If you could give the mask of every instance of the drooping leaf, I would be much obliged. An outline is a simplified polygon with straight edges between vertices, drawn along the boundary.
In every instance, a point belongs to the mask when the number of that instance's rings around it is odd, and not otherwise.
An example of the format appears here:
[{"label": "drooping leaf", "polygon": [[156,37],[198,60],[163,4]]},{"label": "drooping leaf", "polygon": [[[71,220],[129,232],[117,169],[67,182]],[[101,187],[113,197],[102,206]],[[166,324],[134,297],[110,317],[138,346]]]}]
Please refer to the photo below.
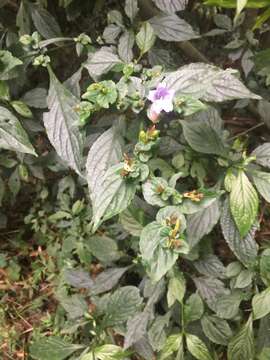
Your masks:
[{"label": "drooping leaf", "polygon": [[228,199],[224,203],[223,209],[221,217],[221,226],[224,237],[228,245],[238,259],[246,266],[250,266],[256,262],[258,247],[254,239],[254,230],[252,230],[242,239],[232,217],[229,206]]},{"label": "drooping leaf", "polygon": [[83,345],[71,344],[65,341],[58,337],[53,336],[41,339],[36,341],[30,348],[30,353],[33,358],[39,360],[64,360],[73,353],[78,350],[79,350],[85,347]]},{"label": "drooping leaf", "polygon": [[237,334],[230,340],[228,347],[228,360],[237,360],[250,359],[254,359],[255,349],[254,345],[253,330],[252,318],[251,316],[247,322]]},{"label": "drooping leaf", "polygon": [[218,199],[211,204],[211,205],[204,209],[198,212],[187,217],[187,240],[191,247],[195,246],[199,241],[202,237],[210,233],[219,220],[220,214],[218,203]]},{"label": "drooping leaf", "polygon": [[136,43],[139,48],[141,52],[141,54],[145,54],[146,53],[151,49],[155,42],[156,37],[153,29],[149,22],[144,22],[141,26],[140,30],[136,36]]},{"label": "drooping leaf", "polygon": [[111,48],[103,47],[94,54],[88,61],[84,63],[84,66],[88,71],[90,75],[94,80],[101,76],[102,75],[108,72],[116,65],[118,65],[122,63],[120,58],[109,49]]},{"label": "drooping leaf", "polygon": [[88,184],[92,201],[94,201],[102,180],[105,174],[109,167],[116,164],[120,162],[122,155],[122,140],[117,127],[113,127],[103,133],[95,142],[91,147],[87,157],[86,167]]},{"label": "drooping leaf", "polygon": [[256,218],[258,210],[258,202],[259,204],[258,196],[256,191],[249,180],[244,171],[239,170],[237,177],[233,183],[232,190],[230,194],[230,206],[231,212],[241,237],[246,236],[250,230]]},{"label": "drooping leaf", "polygon": [[0,148],[2,148],[20,152],[29,154],[36,155],[35,151],[29,140],[28,136],[26,132],[22,126],[17,118],[6,108],[0,106]]},{"label": "drooping leaf", "polygon": [[269,314],[270,310],[270,288],[267,288],[267,289],[257,294],[252,298],[253,318],[255,320],[259,319]]},{"label": "drooping leaf", "polygon": [[96,190],[95,188],[95,196],[93,200],[93,227],[92,231],[95,232],[100,224],[106,220],[122,212],[129,206],[135,195],[136,189],[136,182],[132,181],[128,181],[122,177],[120,173],[124,165],[115,165],[108,169],[103,178],[99,180],[100,184]]},{"label": "drooping leaf", "polygon": [[81,174],[82,164],[82,160],[83,138],[79,130],[79,116],[74,107],[78,104],[78,100],[60,83],[51,69],[49,69],[50,81],[49,95],[47,100],[48,102],[49,112],[44,113],[43,118],[44,123],[49,140],[54,147],[58,155],[73,169],[79,174]]},{"label": "drooping leaf", "polygon": [[215,66],[203,63],[193,63],[182,67],[178,70],[169,74],[165,79],[166,85],[180,94],[185,95],[189,95],[195,98],[199,98],[206,101],[220,102],[229,100],[247,98],[260,99],[260,96],[256,95],[249,91],[241,81],[237,77],[237,72],[233,69],[229,69],[223,70]]},{"label": "drooping leaf", "polygon": [[171,14],[175,13],[176,12],[184,10],[188,2],[188,0],[153,0],[155,4],[158,8],[164,12]]},{"label": "drooping leaf", "polygon": [[186,334],[186,339],[187,347],[189,351],[196,359],[201,360],[211,360],[213,359],[209,351],[204,343],[201,339],[194,335],[188,334]]},{"label": "drooping leaf", "polygon": [[135,36],[133,32],[131,31],[125,31],[121,36],[119,40],[118,47],[118,53],[121,59],[126,63],[130,63],[132,60],[134,56],[133,53],[133,48],[135,41]]},{"label": "drooping leaf", "polygon": [[149,21],[154,30],[155,34],[161,39],[167,41],[186,41],[191,39],[198,38],[199,36],[186,21],[174,14],[167,15],[163,13],[162,15],[158,15],[150,19]]},{"label": "drooping leaf", "polygon": [[127,321],[131,317],[135,315],[139,308],[142,302],[142,298],[141,298],[139,293],[139,289],[133,286],[125,286],[117,290],[111,295],[107,304],[106,314],[104,318],[104,323],[107,327]]},{"label": "drooping leaf", "polygon": [[124,346],[125,350],[137,342],[146,334],[149,317],[151,313],[146,310],[137,314],[133,317],[128,320],[127,325],[127,332],[125,336]]},{"label": "drooping leaf", "polygon": [[204,315],[202,319],[201,320],[201,324],[205,335],[213,342],[217,344],[224,345],[226,345],[233,334],[231,329],[227,321],[222,319],[215,316]]}]

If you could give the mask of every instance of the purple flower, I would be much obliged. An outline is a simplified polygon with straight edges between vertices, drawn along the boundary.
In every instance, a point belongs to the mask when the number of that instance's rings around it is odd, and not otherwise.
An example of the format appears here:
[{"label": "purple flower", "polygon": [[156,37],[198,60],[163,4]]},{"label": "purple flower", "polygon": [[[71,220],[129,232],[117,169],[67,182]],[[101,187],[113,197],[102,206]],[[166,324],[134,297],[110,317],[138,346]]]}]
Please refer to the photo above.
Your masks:
[{"label": "purple flower", "polygon": [[161,83],[156,89],[149,92],[148,98],[152,103],[151,107],[150,112],[155,113],[156,115],[160,115],[161,111],[169,112],[173,111],[173,100],[175,92],[176,91],[168,89],[165,85]]}]

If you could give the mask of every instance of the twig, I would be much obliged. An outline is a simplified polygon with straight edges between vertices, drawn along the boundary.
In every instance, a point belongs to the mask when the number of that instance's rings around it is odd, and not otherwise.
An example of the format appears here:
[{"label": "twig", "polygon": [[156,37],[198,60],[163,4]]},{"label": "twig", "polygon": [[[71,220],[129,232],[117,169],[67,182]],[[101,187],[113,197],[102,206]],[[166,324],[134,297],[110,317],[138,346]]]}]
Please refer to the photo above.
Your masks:
[{"label": "twig", "polygon": [[257,128],[261,127],[262,126],[266,124],[263,122],[259,122],[261,123],[257,124],[250,128],[242,132],[241,132],[234,136],[228,139],[229,140],[233,140],[240,136],[241,136],[245,135],[254,130]]}]

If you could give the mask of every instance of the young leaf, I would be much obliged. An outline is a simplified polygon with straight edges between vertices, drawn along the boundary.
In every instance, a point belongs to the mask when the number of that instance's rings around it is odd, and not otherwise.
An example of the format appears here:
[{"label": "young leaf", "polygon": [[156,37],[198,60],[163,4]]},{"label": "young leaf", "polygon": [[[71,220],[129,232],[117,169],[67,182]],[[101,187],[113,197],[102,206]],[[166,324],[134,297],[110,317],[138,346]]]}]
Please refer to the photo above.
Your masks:
[{"label": "young leaf", "polygon": [[30,353],[33,358],[39,360],[63,360],[70,356],[70,355],[76,351],[84,348],[84,345],[71,344],[58,337],[52,336],[50,337],[41,339],[36,341],[30,348]]},{"label": "young leaf", "polygon": [[49,67],[50,83],[49,93],[47,101],[48,101],[49,112],[43,114],[43,119],[47,134],[50,141],[54,147],[58,155],[72,168],[81,176],[82,162],[83,139],[79,129],[79,116],[74,107],[78,104],[78,100],[60,83],[51,69]]},{"label": "young leaf", "polygon": [[141,54],[144,54],[149,51],[154,44],[155,42],[156,37],[153,29],[149,22],[144,22],[141,27],[139,32],[136,36],[136,43],[139,48],[141,52]]},{"label": "young leaf", "polygon": [[237,72],[233,69],[229,69],[223,70],[215,66],[203,63],[193,63],[182,67],[178,70],[169,74],[165,79],[166,85],[181,95],[189,95],[195,98],[199,98],[206,101],[213,102],[220,102],[229,100],[247,98],[260,99],[260,96],[254,94],[247,89],[237,77]]},{"label": "young leaf", "polygon": [[169,281],[168,287],[167,298],[168,306],[170,307],[174,304],[176,300],[180,302],[181,303],[183,299],[186,289],[186,284],[185,279],[182,273],[178,272],[174,274],[174,275]]},{"label": "young leaf", "polygon": [[153,0],[155,4],[158,8],[164,12],[169,14],[173,14],[176,12],[184,10],[188,2],[188,0]]},{"label": "young leaf", "polygon": [[196,359],[201,360],[213,360],[213,359],[206,346],[203,341],[196,336],[195,335],[187,334],[186,335],[186,339],[187,347],[189,351]]},{"label": "young leaf", "polygon": [[2,148],[29,154],[36,155],[35,151],[28,138],[28,136],[24,129],[21,125],[18,119],[6,108],[0,106],[0,148]]},{"label": "young leaf", "polygon": [[244,265],[249,266],[254,265],[257,257],[258,247],[254,239],[254,234],[256,229],[252,230],[242,239],[238,230],[236,227],[230,211],[229,205],[229,201],[227,199],[224,203],[221,218],[221,226],[224,237],[228,245],[235,255]]},{"label": "young leaf", "polygon": [[200,37],[199,36],[186,21],[180,18],[174,14],[167,15],[163,13],[162,15],[158,15],[150,19],[149,21],[154,30],[155,34],[161,39],[167,41],[185,41],[193,39]]},{"label": "young leaf", "polygon": [[253,319],[256,320],[261,318],[269,314],[270,310],[270,288],[267,288],[267,289],[258,294],[255,295],[252,300],[253,315]]},{"label": "young leaf", "polygon": [[254,344],[253,329],[252,318],[251,316],[247,322],[237,334],[233,337],[229,343],[227,355],[228,355],[228,360],[237,360],[250,359],[254,359],[255,349]]},{"label": "young leaf", "polygon": [[243,170],[239,170],[238,174],[235,181],[234,181],[230,195],[230,209],[238,229],[241,237],[246,236],[254,223],[257,215],[259,202],[257,193],[246,175]]},{"label": "young leaf", "polygon": [[136,189],[136,182],[132,181],[128,181],[122,177],[120,173],[123,167],[121,164],[113,166],[104,174],[103,178],[99,179],[100,184],[95,190],[95,196],[92,201],[93,201],[93,226],[92,231],[95,232],[101,223],[122,212],[129,206],[135,195]]}]

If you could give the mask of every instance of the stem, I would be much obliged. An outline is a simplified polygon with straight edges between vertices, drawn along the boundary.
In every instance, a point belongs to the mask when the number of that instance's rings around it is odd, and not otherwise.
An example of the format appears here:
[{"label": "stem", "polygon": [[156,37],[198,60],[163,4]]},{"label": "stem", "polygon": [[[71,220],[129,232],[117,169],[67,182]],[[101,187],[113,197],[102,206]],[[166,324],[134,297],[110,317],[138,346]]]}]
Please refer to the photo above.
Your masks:
[{"label": "stem", "polygon": [[254,130],[257,128],[261,127],[262,126],[266,124],[263,122],[261,122],[244,131],[234,136],[229,138],[228,140],[233,140],[239,137],[240,136],[241,136],[245,135]]},{"label": "stem", "polygon": [[185,328],[184,313],[184,307],[183,300],[180,304],[181,308],[181,320],[182,334],[185,334]]}]

